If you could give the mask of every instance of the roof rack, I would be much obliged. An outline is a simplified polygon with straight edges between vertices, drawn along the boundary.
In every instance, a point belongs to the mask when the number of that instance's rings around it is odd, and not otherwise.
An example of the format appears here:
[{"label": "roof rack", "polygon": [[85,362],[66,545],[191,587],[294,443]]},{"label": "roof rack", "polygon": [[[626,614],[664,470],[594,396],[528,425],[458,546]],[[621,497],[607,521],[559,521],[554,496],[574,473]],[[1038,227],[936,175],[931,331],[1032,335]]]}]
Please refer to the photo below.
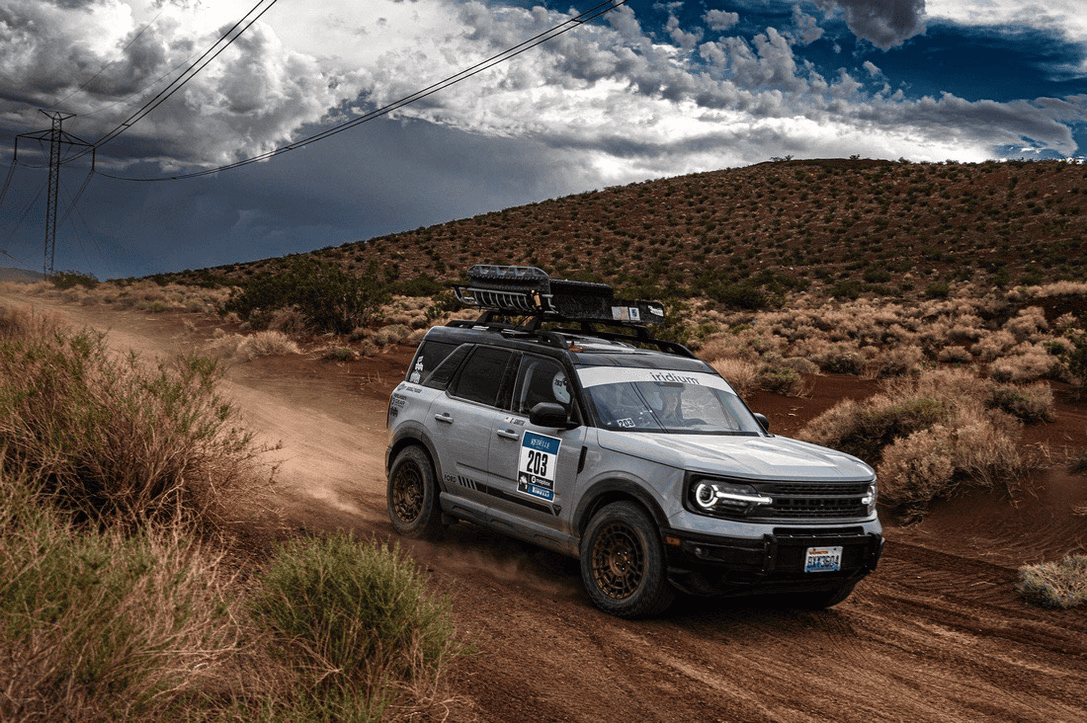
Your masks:
[{"label": "roof rack", "polygon": [[605,284],[550,278],[547,273],[537,267],[525,266],[476,265],[467,270],[468,285],[453,285],[454,293],[459,301],[470,306],[504,315],[529,315],[537,317],[542,321],[605,323],[624,325],[631,324],[662,323],[665,318],[663,305],[657,301],[615,299],[612,286]]},{"label": "roof rack", "polygon": [[[556,333],[591,337],[654,346],[665,352],[689,356],[694,356],[684,345],[653,338],[644,324],[661,324],[665,319],[663,304],[658,301],[616,299],[612,287],[608,284],[551,278],[544,270],[532,266],[474,265],[467,272],[468,284],[453,285],[454,294],[461,303],[480,309],[484,313],[472,324],[488,326],[508,332],[514,327],[497,322],[495,317],[512,316],[532,316],[532,321],[516,329],[544,337],[545,343],[553,344]],[[546,331],[540,328],[544,322],[575,323],[579,328],[568,328]],[[593,327],[598,324],[620,327],[634,332],[630,334],[601,331]]]}]

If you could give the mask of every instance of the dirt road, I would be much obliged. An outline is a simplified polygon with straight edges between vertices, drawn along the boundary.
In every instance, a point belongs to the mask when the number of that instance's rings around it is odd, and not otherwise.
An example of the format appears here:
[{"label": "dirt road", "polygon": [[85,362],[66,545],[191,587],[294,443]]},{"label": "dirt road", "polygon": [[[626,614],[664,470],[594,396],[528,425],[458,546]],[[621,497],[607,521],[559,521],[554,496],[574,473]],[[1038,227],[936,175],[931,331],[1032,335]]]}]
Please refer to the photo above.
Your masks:
[{"label": "dirt road", "polygon": [[[454,665],[449,720],[510,721],[912,721],[1087,721],[1087,610],[1051,611],[1024,604],[1013,591],[1017,567],[1087,548],[1087,517],[1072,515],[1071,508],[1087,504],[1087,479],[1055,471],[1015,501],[974,497],[943,504],[923,523],[909,528],[887,527],[887,550],[878,570],[844,603],[826,612],[799,612],[760,603],[681,601],[662,619],[629,623],[595,610],[580,586],[577,562],[461,524],[441,544],[405,544],[431,573],[435,587],[452,597],[458,630],[476,644],[477,654]],[[342,528],[384,539],[394,536],[384,514],[384,403],[407,363],[407,349],[351,364],[323,361],[307,356],[268,358],[232,366],[226,389],[236,400],[252,427],[272,443],[281,439],[278,508],[289,525],[321,531]],[[56,309],[78,323],[109,331],[113,346],[166,355],[199,345],[219,322],[169,314],[150,315],[8,297],[9,302]],[[768,413],[779,431],[793,430],[849,389],[850,380],[821,378],[812,399],[752,398],[752,406]],[[1062,410],[1052,433],[1083,441],[1087,418],[1083,405]]]}]

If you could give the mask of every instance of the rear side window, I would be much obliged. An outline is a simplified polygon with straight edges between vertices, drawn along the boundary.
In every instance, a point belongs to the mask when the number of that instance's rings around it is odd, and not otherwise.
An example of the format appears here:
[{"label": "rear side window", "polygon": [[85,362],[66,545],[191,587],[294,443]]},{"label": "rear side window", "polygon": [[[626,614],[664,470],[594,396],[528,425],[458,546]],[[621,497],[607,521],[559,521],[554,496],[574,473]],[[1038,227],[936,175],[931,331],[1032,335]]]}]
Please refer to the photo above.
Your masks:
[{"label": "rear side window", "polygon": [[409,383],[424,383],[428,376],[457,348],[457,344],[433,341],[424,341],[420,346],[409,368],[406,379]]},{"label": "rear side window", "polygon": [[451,381],[460,366],[472,348],[468,343],[457,348],[442,359],[435,369],[427,375],[423,376],[422,386],[439,389],[444,389]]},{"label": "rear side window", "polygon": [[488,347],[477,347],[471,355],[450,391],[456,397],[493,406],[497,405],[499,393],[503,385],[512,355],[512,351]]}]

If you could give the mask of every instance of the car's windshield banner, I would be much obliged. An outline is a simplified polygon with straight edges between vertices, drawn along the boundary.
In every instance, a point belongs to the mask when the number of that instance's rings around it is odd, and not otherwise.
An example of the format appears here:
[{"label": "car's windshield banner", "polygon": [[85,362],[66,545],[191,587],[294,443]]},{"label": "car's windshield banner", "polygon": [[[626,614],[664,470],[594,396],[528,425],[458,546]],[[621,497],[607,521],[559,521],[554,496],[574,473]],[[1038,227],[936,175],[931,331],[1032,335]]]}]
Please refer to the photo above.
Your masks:
[{"label": "car's windshield banner", "polygon": [[700,372],[604,366],[578,368],[578,376],[583,387],[592,387],[606,384],[621,383],[651,382],[700,386],[719,389],[735,393],[728,383],[722,378],[716,375]]}]

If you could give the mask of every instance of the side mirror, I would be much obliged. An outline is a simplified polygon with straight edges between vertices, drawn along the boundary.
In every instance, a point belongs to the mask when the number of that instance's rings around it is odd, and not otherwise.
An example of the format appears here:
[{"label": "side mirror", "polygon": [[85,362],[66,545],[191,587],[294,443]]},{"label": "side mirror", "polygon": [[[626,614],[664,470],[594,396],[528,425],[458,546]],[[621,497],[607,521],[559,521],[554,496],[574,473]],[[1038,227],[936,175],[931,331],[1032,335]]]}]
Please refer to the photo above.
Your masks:
[{"label": "side mirror", "polygon": [[754,418],[757,420],[765,432],[769,433],[769,429],[770,425],[768,418],[764,414],[760,413],[753,413]]},{"label": "side mirror", "polygon": [[541,402],[532,407],[529,417],[530,422],[534,425],[542,427],[566,429],[575,428],[578,424],[570,420],[567,409],[559,404],[551,402]]}]

